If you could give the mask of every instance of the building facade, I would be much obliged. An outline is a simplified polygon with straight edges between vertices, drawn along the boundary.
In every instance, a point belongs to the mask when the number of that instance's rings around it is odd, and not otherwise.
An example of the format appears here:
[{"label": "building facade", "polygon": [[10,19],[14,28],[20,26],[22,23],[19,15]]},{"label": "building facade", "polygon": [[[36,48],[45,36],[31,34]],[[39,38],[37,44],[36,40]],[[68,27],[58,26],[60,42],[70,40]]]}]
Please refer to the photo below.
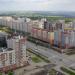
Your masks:
[{"label": "building facade", "polygon": [[7,47],[10,48],[14,49],[15,51],[16,61],[17,67],[26,65],[27,60],[26,59],[26,38],[24,37],[18,36],[16,37],[12,37],[14,38],[7,39]]},{"label": "building facade", "polygon": [[16,67],[16,60],[15,57],[16,59],[15,54],[15,50],[11,49],[12,48],[6,49],[2,49],[4,48],[0,49],[0,71],[5,71],[5,72],[9,70],[15,69]]}]

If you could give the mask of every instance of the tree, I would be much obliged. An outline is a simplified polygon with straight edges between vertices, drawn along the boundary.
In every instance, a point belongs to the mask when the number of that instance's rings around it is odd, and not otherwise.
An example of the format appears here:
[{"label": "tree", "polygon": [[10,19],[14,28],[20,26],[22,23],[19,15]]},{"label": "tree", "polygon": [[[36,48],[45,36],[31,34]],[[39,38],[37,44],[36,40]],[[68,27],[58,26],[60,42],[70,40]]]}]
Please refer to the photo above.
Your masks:
[{"label": "tree", "polygon": [[9,70],[8,75],[14,75],[12,71],[10,71]]},{"label": "tree", "polygon": [[0,74],[1,75],[2,75],[1,71]]}]

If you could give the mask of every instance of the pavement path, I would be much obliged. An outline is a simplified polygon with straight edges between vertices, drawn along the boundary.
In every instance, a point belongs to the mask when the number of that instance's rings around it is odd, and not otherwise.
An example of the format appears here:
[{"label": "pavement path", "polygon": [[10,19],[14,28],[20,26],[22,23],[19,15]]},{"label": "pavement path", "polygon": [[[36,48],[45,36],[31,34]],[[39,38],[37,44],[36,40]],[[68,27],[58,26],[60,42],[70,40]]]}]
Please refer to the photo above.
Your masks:
[{"label": "pavement path", "polygon": [[30,75],[30,74],[40,70],[43,69],[44,69],[45,64],[46,65],[50,66],[49,68],[52,68],[54,66],[51,66],[52,64],[44,63],[46,62],[43,62],[39,63],[33,63],[30,65],[29,66],[17,69],[14,71],[14,75]]}]

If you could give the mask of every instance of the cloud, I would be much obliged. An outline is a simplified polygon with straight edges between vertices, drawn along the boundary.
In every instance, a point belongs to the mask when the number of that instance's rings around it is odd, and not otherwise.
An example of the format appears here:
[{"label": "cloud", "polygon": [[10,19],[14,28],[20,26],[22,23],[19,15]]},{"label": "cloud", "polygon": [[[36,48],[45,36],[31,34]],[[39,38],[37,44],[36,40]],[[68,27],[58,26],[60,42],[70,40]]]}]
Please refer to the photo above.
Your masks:
[{"label": "cloud", "polygon": [[61,0],[63,1],[59,0],[51,0],[49,3],[48,10],[55,11],[75,11],[74,6],[75,8],[75,0]]},{"label": "cloud", "polygon": [[42,2],[51,1],[49,0],[14,0],[12,1],[19,2]]},{"label": "cloud", "polygon": [[0,0],[0,10],[11,10],[9,11],[14,10],[34,10],[37,11],[35,10],[42,11],[75,11],[74,6],[75,8],[75,0]]}]

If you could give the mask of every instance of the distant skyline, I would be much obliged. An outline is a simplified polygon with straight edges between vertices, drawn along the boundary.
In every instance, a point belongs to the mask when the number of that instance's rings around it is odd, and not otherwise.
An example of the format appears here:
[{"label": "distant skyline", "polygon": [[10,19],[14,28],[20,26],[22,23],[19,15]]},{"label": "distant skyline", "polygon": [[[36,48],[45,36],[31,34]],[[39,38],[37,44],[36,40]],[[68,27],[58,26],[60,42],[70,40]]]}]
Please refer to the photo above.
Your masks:
[{"label": "distant skyline", "polygon": [[0,0],[0,11],[19,11],[17,10],[21,11],[19,10],[24,11],[75,11],[75,0]]}]

